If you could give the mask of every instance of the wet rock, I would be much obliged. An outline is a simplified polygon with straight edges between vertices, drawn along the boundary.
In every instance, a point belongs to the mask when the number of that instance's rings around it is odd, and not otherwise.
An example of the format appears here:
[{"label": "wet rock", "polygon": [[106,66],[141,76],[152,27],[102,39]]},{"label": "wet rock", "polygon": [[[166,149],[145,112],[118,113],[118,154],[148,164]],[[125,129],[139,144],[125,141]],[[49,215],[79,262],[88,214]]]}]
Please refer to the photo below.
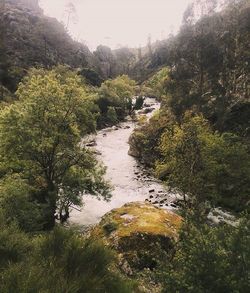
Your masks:
[{"label": "wet rock", "polygon": [[141,111],[142,113],[140,114],[148,114],[154,111],[156,109],[152,107],[150,108],[146,108]]},{"label": "wet rock", "polygon": [[97,145],[95,140],[88,142],[84,145],[88,147],[93,147]]},{"label": "wet rock", "polygon": [[151,193],[155,192],[155,189],[151,189],[150,188],[149,193]]},{"label": "wet rock", "polygon": [[150,200],[151,199],[155,197],[152,195],[149,196]]},{"label": "wet rock", "polygon": [[207,218],[211,224],[217,225],[221,223],[225,223],[229,225],[237,227],[236,226],[238,225],[239,221],[235,216],[226,211],[223,211],[221,208],[217,207],[219,208],[214,208],[209,211]]},{"label": "wet rock", "polygon": [[120,129],[116,126],[112,126],[112,130],[118,130]]},{"label": "wet rock", "polygon": [[107,134],[105,133],[103,133],[103,137],[107,136]]},{"label": "wet rock", "polygon": [[176,204],[172,203],[169,205],[174,208],[177,208]]}]

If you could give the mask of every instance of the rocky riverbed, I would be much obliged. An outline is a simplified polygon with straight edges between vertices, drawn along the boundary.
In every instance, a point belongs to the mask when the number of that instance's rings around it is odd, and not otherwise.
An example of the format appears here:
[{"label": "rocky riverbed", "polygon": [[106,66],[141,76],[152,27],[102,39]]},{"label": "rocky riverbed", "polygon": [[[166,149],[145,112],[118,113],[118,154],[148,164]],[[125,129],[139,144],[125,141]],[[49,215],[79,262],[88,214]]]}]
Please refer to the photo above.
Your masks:
[{"label": "rocky riverbed", "polygon": [[[111,201],[107,202],[85,194],[83,200],[84,206],[80,209],[72,209],[69,221],[70,224],[77,224],[82,226],[86,226],[98,223],[103,215],[115,208],[118,208],[129,202],[143,201],[147,203],[151,203],[155,206],[160,208],[174,211],[178,209],[178,206],[182,199],[177,193],[170,192],[163,183],[150,175],[149,171],[144,168],[134,157],[129,155],[129,146],[128,142],[130,136],[137,125],[129,116],[127,121],[123,122],[118,125],[101,130],[95,135],[82,142],[94,151],[102,163],[107,167],[106,178],[111,184],[113,188]],[[228,213],[226,213],[220,209],[213,209],[208,216],[208,220],[215,224],[221,222],[225,222],[231,224],[235,223],[234,217]],[[137,115],[146,115],[147,119],[151,117],[155,111],[159,109],[160,105],[155,99],[146,99],[144,105],[146,105],[142,110],[138,111]],[[149,108],[153,110],[148,111],[143,111]]]},{"label": "rocky riverbed", "polygon": [[[153,202],[156,206],[168,209],[175,209],[176,207],[173,202],[176,200],[176,195],[168,193],[166,189],[162,183],[151,176],[147,170],[141,165],[132,156],[128,155],[129,147],[128,141],[137,123],[128,118],[128,121],[121,123],[117,126],[108,128],[98,131],[97,135],[90,138],[87,143],[88,147],[92,148],[103,163],[107,167],[106,178],[113,185],[112,197],[109,202],[101,201],[92,196],[85,195],[83,199],[84,205],[79,211],[74,209],[71,211],[70,223],[85,225],[96,224],[104,214],[129,202],[142,201]],[[147,99],[146,106],[150,105],[154,110],[146,114],[148,118],[161,106],[153,99]]]}]

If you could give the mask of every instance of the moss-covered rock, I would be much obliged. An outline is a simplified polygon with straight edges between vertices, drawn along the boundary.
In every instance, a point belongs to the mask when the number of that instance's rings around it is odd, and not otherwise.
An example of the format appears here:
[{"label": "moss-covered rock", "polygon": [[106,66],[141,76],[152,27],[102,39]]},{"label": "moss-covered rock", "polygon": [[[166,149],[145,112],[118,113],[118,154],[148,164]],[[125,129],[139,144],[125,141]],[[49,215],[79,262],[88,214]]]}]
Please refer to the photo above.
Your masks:
[{"label": "moss-covered rock", "polygon": [[103,217],[101,221],[93,230],[91,235],[96,238],[101,238],[105,243],[113,248],[117,251],[119,259],[119,267],[122,272],[142,282],[147,284],[148,289],[142,292],[159,292],[153,288],[158,286],[155,278],[158,267],[159,269],[163,262],[167,262],[174,252],[174,247],[178,238],[178,234],[182,221],[181,217],[169,211],[157,208],[147,203],[136,202],[126,204],[120,208],[114,209]]}]

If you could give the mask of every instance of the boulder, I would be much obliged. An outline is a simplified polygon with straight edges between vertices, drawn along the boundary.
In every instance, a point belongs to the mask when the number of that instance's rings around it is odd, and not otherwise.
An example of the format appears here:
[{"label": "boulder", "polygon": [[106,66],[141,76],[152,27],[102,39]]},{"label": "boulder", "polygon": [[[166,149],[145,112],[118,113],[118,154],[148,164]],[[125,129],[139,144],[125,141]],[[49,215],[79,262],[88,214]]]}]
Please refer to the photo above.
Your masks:
[{"label": "boulder", "polygon": [[[178,232],[181,226],[182,218],[178,215],[172,212],[158,208],[147,202],[136,202],[126,204],[120,208],[115,209],[103,216],[101,222],[93,228],[92,236],[97,239],[101,239],[109,246],[116,250],[119,256],[120,262],[120,268],[123,273],[131,275],[135,275],[143,270],[153,270],[160,265],[163,261],[165,262],[174,250],[175,244],[178,238]],[[126,262],[126,270],[122,270]]]},{"label": "boulder", "polygon": [[93,140],[88,142],[84,145],[88,147],[93,147],[97,145],[95,140]]}]

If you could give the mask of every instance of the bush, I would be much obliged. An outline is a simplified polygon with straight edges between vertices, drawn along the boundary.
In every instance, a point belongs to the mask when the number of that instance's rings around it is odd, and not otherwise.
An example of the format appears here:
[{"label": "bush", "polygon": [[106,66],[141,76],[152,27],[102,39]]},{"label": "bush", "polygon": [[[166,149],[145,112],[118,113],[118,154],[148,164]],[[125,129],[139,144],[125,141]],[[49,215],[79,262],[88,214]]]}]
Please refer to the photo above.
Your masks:
[{"label": "bush", "polygon": [[11,258],[9,265],[5,270],[0,272],[1,281],[0,288],[0,292],[56,292],[54,293],[67,292],[75,293],[82,292],[92,292],[99,293],[103,292],[116,293],[127,293],[132,292],[132,285],[128,282],[122,279],[111,267],[115,259],[112,251],[104,247],[102,243],[83,240],[81,236],[72,231],[57,227],[51,233],[37,237],[33,241],[33,245],[31,253],[26,255],[27,257],[14,264]]}]

